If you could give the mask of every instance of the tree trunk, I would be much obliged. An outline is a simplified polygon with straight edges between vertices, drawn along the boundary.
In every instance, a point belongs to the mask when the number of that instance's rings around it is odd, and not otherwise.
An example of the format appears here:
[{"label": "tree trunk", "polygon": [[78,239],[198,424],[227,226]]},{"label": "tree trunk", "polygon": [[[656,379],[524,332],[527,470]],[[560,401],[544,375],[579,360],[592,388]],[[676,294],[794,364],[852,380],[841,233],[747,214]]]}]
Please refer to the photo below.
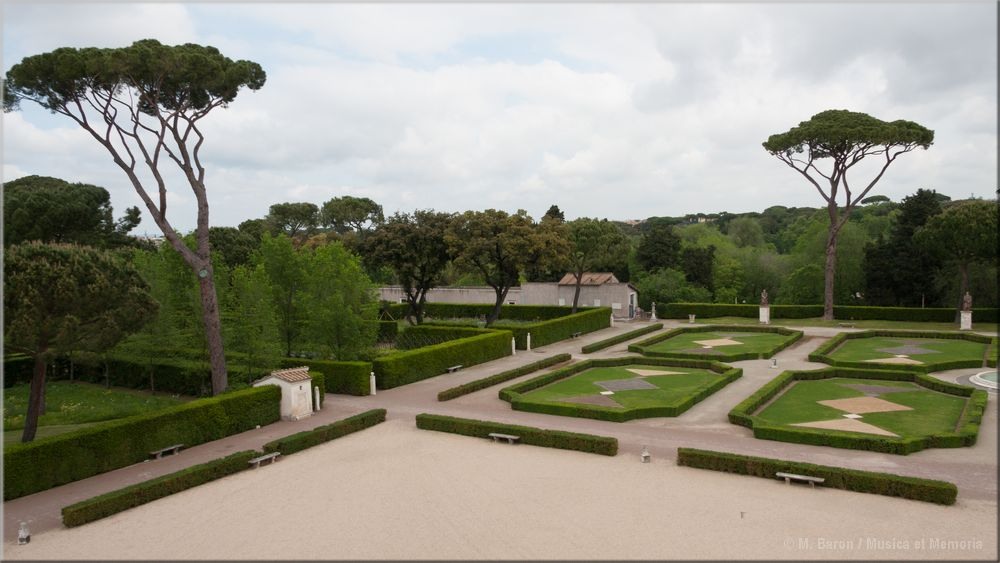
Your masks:
[{"label": "tree trunk", "polygon": [[576,313],[577,311],[579,298],[581,290],[582,282],[582,273],[580,274],[574,274],[576,279],[575,286],[575,290],[572,308],[571,313]]},{"label": "tree trunk", "polygon": [[44,400],[46,372],[47,366],[44,356],[41,353],[35,357],[34,373],[31,381],[28,407],[21,442],[31,442],[35,437],[42,406]]},{"label": "tree trunk", "polygon": [[834,304],[834,283],[836,268],[837,227],[836,224],[832,223],[828,232],[828,237],[825,254],[824,291],[824,305],[823,320],[834,320],[833,308]]},{"label": "tree trunk", "polygon": [[495,305],[493,309],[486,320],[486,326],[488,327],[492,325],[500,316],[503,303],[508,292],[509,287],[494,287],[497,296]]},{"label": "tree trunk", "polygon": [[208,261],[202,270],[208,273],[203,277],[199,274],[199,281],[203,319],[211,369],[212,392],[213,396],[224,392],[228,386],[228,382],[221,329],[220,313],[214,283],[212,267]]}]

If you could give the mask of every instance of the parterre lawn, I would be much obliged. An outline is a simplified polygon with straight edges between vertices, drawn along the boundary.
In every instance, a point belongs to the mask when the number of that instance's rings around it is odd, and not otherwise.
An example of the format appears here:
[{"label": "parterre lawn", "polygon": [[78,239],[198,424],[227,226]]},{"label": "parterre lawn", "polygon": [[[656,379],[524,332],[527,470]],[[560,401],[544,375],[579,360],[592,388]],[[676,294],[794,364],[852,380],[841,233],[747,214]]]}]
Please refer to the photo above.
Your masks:
[{"label": "parterre lawn", "polygon": [[[720,352],[724,355],[728,354],[759,353],[767,353],[789,340],[793,336],[774,333],[764,332],[760,333],[750,332],[736,334],[732,331],[710,332],[687,332],[678,334],[663,341],[645,347],[647,351],[666,353],[688,353],[697,354],[703,347],[695,342],[727,338],[741,342],[741,344],[735,345],[715,346],[712,350]],[[719,357],[719,354],[705,353],[706,357]]]},{"label": "parterre lawn", "polygon": [[908,354],[909,358],[927,364],[931,364],[961,360],[982,360],[989,345],[984,343],[955,339],[876,337],[848,339],[828,356],[836,360],[858,362],[880,359],[888,359],[894,357],[891,353],[879,351],[879,349],[892,348],[903,346],[908,342],[922,348],[935,351],[933,353],[913,354]]},{"label": "parterre lawn", "polygon": [[682,373],[678,375],[651,376],[640,378],[658,388],[616,391],[610,397],[625,409],[671,405],[682,401],[691,394],[721,378],[720,374],[707,370],[689,368],[639,365],[625,366],[592,368],[523,395],[524,399],[532,402],[545,403],[572,404],[559,400],[571,397],[596,394],[606,390],[594,382],[621,379],[631,379],[638,376],[626,370],[629,368],[657,370]]}]

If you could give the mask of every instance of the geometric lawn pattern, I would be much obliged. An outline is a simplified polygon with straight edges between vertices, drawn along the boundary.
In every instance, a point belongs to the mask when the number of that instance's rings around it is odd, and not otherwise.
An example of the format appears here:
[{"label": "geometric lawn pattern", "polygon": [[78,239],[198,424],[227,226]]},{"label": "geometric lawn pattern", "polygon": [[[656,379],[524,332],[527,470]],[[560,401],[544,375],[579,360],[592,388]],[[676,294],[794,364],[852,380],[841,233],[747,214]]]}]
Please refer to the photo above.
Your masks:
[{"label": "geometric lawn pattern", "polygon": [[841,419],[793,424],[791,426],[797,426],[823,429],[836,430],[858,432],[886,436],[897,437],[898,435],[873,425],[854,419],[839,418]]},{"label": "geometric lawn pattern", "polygon": [[915,389],[911,387],[893,387],[882,385],[858,384],[850,384],[844,383],[840,386],[860,391],[866,395],[873,396],[877,396],[883,394],[902,392],[911,392]]},{"label": "geometric lawn pattern", "polygon": [[727,338],[722,338],[720,339],[712,339],[708,340],[694,341],[694,343],[705,347],[727,346],[736,345],[740,345],[744,343],[738,341]]},{"label": "geometric lawn pattern", "polygon": [[650,389],[657,389],[658,387],[648,382],[641,378],[635,378],[625,379],[607,380],[595,382],[595,384],[609,391],[639,390]]},{"label": "geometric lawn pattern", "polygon": [[876,350],[878,351],[896,356],[905,355],[914,355],[938,353],[938,351],[921,347],[913,344],[904,344],[904,345],[887,348],[882,348]]},{"label": "geometric lawn pattern", "polygon": [[559,402],[566,402],[611,407],[620,407],[621,405],[608,396],[598,394],[596,395],[585,395],[558,399]]},{"label": "geometric lawn pattern", "polygon": [[874,363],[895,364],[918,365],[924,364],[923,362],[909,358],[905,357],[893,357],[889,358],[881,358],[877,359],[863,360],[866,362]]},{"label": "geometric lawn pattern", "polygon": [[635,374],[641,377],[658,376],[663,375],[684,375],[684,372],[666,371],[649,369],[629,368],[625,368],[630,372]]},{"label": "geometric lawn pattern", "polygon": [[865,396],[830,400],[826,400],[816,401],[820,404],[850,413],[859,414],[913,410],[913,408],[895,403],[876,397]]}]

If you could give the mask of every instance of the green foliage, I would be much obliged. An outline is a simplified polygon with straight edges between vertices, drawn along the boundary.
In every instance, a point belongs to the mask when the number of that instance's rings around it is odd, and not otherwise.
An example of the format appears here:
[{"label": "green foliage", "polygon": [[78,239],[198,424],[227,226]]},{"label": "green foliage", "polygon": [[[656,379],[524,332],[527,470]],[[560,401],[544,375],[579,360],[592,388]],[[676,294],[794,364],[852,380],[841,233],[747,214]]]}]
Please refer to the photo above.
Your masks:
[{"label": "green foliage", "polygon": [[[499,319],[525,321],[535,321],[550,320],[570,315],[571,311],[570,307],[549,305],[503,305],[501,309],[501,313]],[[483,304],[426,303],[426,311],[427,315],[436,319],[457,318],[474,318],[486,316],[491,312],[493,305]],[[400,309],[395,310],[405,309],[405,305],[400,305]]]},{"label": "green foliage", "polygon": [[246,231],[231,227],[209,227],[209,239],[214,253],[221,254],[222,261],[230,270],[240,266],[249,266],[253,256],[259,245],[259,234],[252,234]]},{"label": "green foliage", "polygon": [[271,205],[268,214],[265,218],[268,230],[275,235],[283,234],[291,239],[304,238],[312,235],[315,231],[319,221],[319,208],[314,204],[305,202],[297,203],[286,202]]},{"label": "green foliage", "polygon": [[378,328],[369,322],[375,319],[377,303],[374,296],[375,290],[362,268],[358,259],[350,253],[337,241],[317,248],[311,252],[305,251],[305,283],[303,288],[302,303],[306,310],[303,335],[307,341],[326,355],[341,361],[358,360],[363,353],[374,346]]},{"label": "green foliage", "polygon": [[338,421],[333,423],[287,436],[264,444],[263,449],[265,453],[279,452],[283,455],[288,455],[344,436],[370,427],[385,421],[386,409],[373,409]]},{"label": "green foliage", "polygon": [[443,374],[450,366],[459,365],[467,367],[510,355],[512,332],[505,330],[487,330],[478,335],[411,350],[399,352],[375,359],[372,363],[376,376],[376,382],[379,389],[388,389]]},{"label": "green foliage", "polygon": [[302,296],[307,281],[305,256],[296,251],[290,238],[282,234],[274,238],[266,232],[262,237],[258,259],[269,279],[272,289],[272,298],[277,311],[279,332],[285,347],[285,354],[289,356],[299,341],[306,312]]},{"label": "green foliage", "polygon": [[572,450],[611,456],[617,455],[618,443],[617,438],[523,426],[487,421],[451,417],[424,413],[416,416],[417,428],[483,438],[488,438],[490,433],[502,433],[520,436],[520,441],[525,444],[537,446]]},{"label": "green foliage", "polygon": [[643,236],[636,250],[636,260],[647,272],[651,272],[662,269],[677,268],[680,264],[680,258],[681,240],[675,232],[673,226],[664,222],[656,222]]},{"label": "green foliage", "polygon": [[294,358],[287,358],[282,360],[281,367],[286,368],[305,366],[309,367],[311,372],[321,373],[324,377],[325,393],[345,394],[359,396],[366,396],[371,394],[370,377],[372,366],[371,362],[353,361],[335,361]]},{"label": "green foliage", "polygon": [[248,450],[235,453],[225,457],[193,466],[156,478],[120,489],[67,506],[62,509],[63,524],[67,527],[79,526],[153,501],[247,469],[249,460],[260,454],[256,451]]},{"label": "green foliage", "polygon": [[[259,265],[255,267],[238,266],[232,273],[232,288],[230,293],[229,314],[223,317],[228,349],[243,355],[243,363],[247,370],[246,377],[248,383],[252,382],[254,375],[262,369],[276,366],[282,356],[282,349],[278,326],[277,314],[272,299],[273,289],[263,267]],[[236,370],[231,368],[231,373]]]},{"label": "green foliage", "polygon": [[[955,310],[951,308],[913,308],[891,307],[838,306],[834,308],[836,318],[846,320],[881,320],[919,322],[952,322]],[[759,306],[747,304],[720,304],[685,302],[673,302],[658,307],[657,311],[658,317],[674,319],[687,319],[689,314],[694,314],[699,318],[732,317],[759,318]],[[771,319],[800,319],[820,317],[822,313],[822,305],[777,305],[771,304],[770,309]],[[998,309],[974,308],[974,319],[983,322],[996,322]]]},{"label": "green foliage", "polygon": [[969,265],[976,262],[997,265],[997,253],[998,209],[996,201],[972,200],[949,206],[941,213],[930,218],[924,227],[918,230],[915,236],[915,243],[927,247],[935,258],[957,264],[960,279],[958,294],[952,296],[958,303],[968,288]]},{"label": "green foliage", "polygon": [[642,328],[631,331],[606,339],[596,342],[590,344],[582,347],[581,351],[586,354],[595,352],[635,338],[649,333],[654,332],[663,328],[662,323],[655,323]]},{"label": "green foliage", "polygon": [[323,226],[328,227],[341,234],[352,231],[358,234],[367,232],[380,225],[384,221],[383,207],[369,198],[359,198],[351,196],[335,197],[324,203],[320,212],[320,221]]},{"label": "green foliage", "polygon": [[105,248],[131,245],[132,239],[126,235],[139,224],[139,211],[137,207],[128,208],[126,216],[115,222],[112,216],[113,211],[108,191],[101,187],[80,183],[70,183],[57,178],[37,176],[27,176],[3,183],[4,245],[8,246],[30,241],[38,241],[48,243],[71,243]]},{"label": "green foliage", "polygon": [[707,288],[696,286],[687,281],[685,274],[679,270],[669,268],[643,275],[636,280],[635,285],[638,291],[638,303],[644,310],[650,310],[653,303],[657,303],[658,313],[665,304],[677,302],[710,302],[712,298],[711,293]]},{"label": "green foliage", "polygon": [[991,337],[971,333],[891,330],[873,330],[861,332],[842,333],[830,339],[809,355],[809,360],[843,368],[900,370],[921,373],[982,366],[984,362],[984,356],[960,358],[947,357],[941,360],[926,362],[922,364],[880,364],[876,362],[856,361],[834,357],[835,352],[848,340],[866,339],[878,337],[901,338],[915,338],[961,340],[988,345],[991,343]]},{"label": "green foliage", "polygon": [[566,224],[568,228],[569,241],[572,247],[568,259],[570,269],[576,280],[576,289],[572,306],[574,313],[578,307],[580,284],[584,273],[593,271],[597,268],[618,261],[624,260],[630,249],[629,241],[616,225],[604,219],[579,218]]},{"label": "green foliage", "polygon": [[799,462],[688,448],[678,448],[677,465],[773,479],[776,473],[780,472],[819,477],[825,479],[823,486],[857,492],[879,494],[947,505],[953,505],[959,492],[953,483],[898,475],[857,470]]},{"label": "green foliage", "polygon": [[444,401],[449,400],[502,383],[547,367],[570,360],[572,355],[563,353],[555,355],[509,370],[484,378],[472,381],[443,391],[438,393],[438,401]]},{"label": "green foliage", "polygon": [[441,326],[430,324],[409,327],[397,335],[395,347],[399,350],[411,350],[478,335],[491,333],[490,329],[482,329],[474,327],[450,326]]},{"label": "green foliage", "polygon": [[[762,326],[720,325],[704,325],[691,327],[680,327],[631,345],[627,350],[647,356],[671,358],[691,358],[718,359],[728,361],[769,358],[801,339],[803,332],[779,327]],[[758,342],[753,340],[742,345],[721,347],[715,349],[716,354],[693,353],[684,351],[699,346],[693,342],[698,333],[713,332],[730,332],[732,331],[776,335]],[[663,346],[674,341],[677,345]]]},{"label": "green foliage", "polygon": [[[702,360],[647,358],[633,356],[607,359],[593,359],[575,363],[503,389],[499,393],[500,399],[510,402],[513,409],[530,412],[621,422],[642,418],[678,416],[723,387],[741,377],[743,371],[717,362]],[[692,389],[685,389],[680,393],[666,393],[663,398],[637,402],[636,406],[613,408],[593,405],[568,403],[534,398],[529,393],[594,368],[618,367],[627,365],[693,368],[710,371],[719,376],[704,383],[695,383]],[[683,376],[669,376],[674,379]]]},{"label": "green foliage", "polygon": [[[606,307],[596,308],[580,308],[576,314],[570,314],[570,307],[523,305],[508,305],[501,308],[500,320],[539,321],[514,325],[504,325],[502,329],[511,331],[515,338],[517,349],[526,350],[527,342],[527,334],[531,334],[532,349],[569,338],[577,332],[587,333],[606,328],[610,325],[611,309]],[[427,316],[435,318],[446,318],[477,317],[490,314],[492,305],[472,304],[428,303],[426,307]]]},{"label": "green foliage", "polygon": [[189,447],[271,423],[279,419],[280,389],[276,386],[264,386],[224,394],[149,413],[104,423],[73,432],[22,444],[13,444],[4,450],[4,500],[9,500],[143,461],[148,458],[149,452],[180,442]]}]

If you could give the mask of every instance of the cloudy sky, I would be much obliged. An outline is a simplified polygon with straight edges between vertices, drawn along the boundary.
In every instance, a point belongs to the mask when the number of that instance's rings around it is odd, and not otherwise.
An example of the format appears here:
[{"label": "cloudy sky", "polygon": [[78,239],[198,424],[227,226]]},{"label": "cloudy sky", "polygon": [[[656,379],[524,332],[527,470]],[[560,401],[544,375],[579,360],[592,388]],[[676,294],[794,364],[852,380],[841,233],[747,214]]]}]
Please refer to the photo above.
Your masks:
[{"label": "cloudy sky", "polygon": [[[524,208],[536,219],[555,203],[571,218],[583,216],[630,219],[701,212],[761,211],[771,205],[820,206],[821,198],[799,175],[762,150],[761,142],[826,109],[849,109],[887,120],[910,119],[936,131],[933,147],[899,157],[875,192],[897,200],[923,187],[955,197],[992,197],[997,184],[997,3],[733,4],[391,4],[163,3],[3,3],[3,70],[25,57],[65,46],[121,47],[142,38],[215,45],[229,58],[256,60],[269,76],[259,92],[243,92],[229,108],[207,117],[205,155],[213,225],[231,225],[265,215],[271,204],[290,201],[322,202],[348,194],[373,198],[390,212],[431,208],[444,211]],[[20,112],[3,115],[4,180],[36,173],[105,186],[118,212],[141,201],[101,147],[67,119],[25,104]],[[168,217],[181,231],[194,227],[194,207],[189,188],[177,183]],[[148,216],[138,230],[156,231]]]}]

